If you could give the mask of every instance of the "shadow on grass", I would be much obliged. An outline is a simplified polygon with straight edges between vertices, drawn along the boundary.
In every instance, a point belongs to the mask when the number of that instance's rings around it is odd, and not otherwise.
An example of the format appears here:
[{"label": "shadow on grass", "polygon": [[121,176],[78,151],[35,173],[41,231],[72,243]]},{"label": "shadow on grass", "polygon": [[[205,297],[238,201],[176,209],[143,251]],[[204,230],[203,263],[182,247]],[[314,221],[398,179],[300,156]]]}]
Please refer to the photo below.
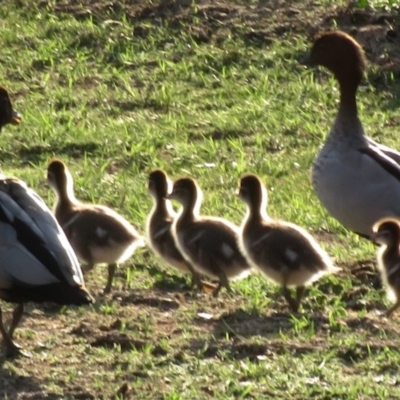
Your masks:
[{"label": "shadow on grass", "polygon": [[215,338],[247,338],[257,336],[272,338],[289,335],[291,336],[296,335],[315,337],[319,335],[326,336],[326,334],[342,333],[348,331],[366,332],[371,335],[391,337],[395,337],[399,334],[397,326],[391,322],[372,315],[360,317],[349,317],[345,316],[331,319],[322,313],[318,313],[310,314],[309,312],[299,313],[285,313],[277,312],[270,315],[264,315],[260,313],[246,311],[242,309],[238,309],[222,314],[218,319],[210,320],[205,320],[201,318],[193,320],[198,326],[211,325],[213,330],[213,334]]},{"label": "shadow on grass", "polygon": [[[281,340],[272,342],[256,343],[243,340],[235,340],[228,342],[222,342],[214,341],[210,342],[199,338],[191,341],[190,348],[184,349],[185,352],[194,353],[197,358],[225,358],[229,359],[242,360],[246,359],[254,362],[263,360],[267,358],[273,359],[274,356],[287,354],[296,357],[315,352],[317,349],[315,344],[306,345],[302,344],[287,343]],[[174,356],[179,359],[179,353]]]},{"label": "shadow on grass", "polygon": [[325,331],[330,328],[328,318],[320,314],[309,315],[308,313],[294,313],[284,312],[286,313],[277,312],[271,315],[264,315],[259,313],[246,311],[242,309],[238,309],[231,312],[224,313],[219,319],[215,321],[214,330],[215,337],[240,337],[263,336],[265,337],[288,333],[292,334],[297,329],[301,326],[302,331],[312,330],[314,332]]},{"label": "shadow on grass", "polygon": [[90,142],[85,143],[68,143],[64,145],[60,146],[50,146],[35,145],[28,148],[21,148],[18,152],[18,156],[23,162],[25,164],[35,163],[35,164],[54,156],[54,152],[57,151],[57,156],[68,155],[69,157],[77,159],[87,154],[93,154],[97,152],[101,147],[100,143]]},{"label": "shadow on grass", "polygon": [[17,159],[20,160],[23,165],[37,164],[40,162],[47,161],[55,156],[60,157],[67,155],[71,158],[78,159],[82,157],[86,154],[94,154],[101,150],[101,144],[93,142],[89,142],[85,143],[68,143],[62,146],[46,145],[47,146],[39,145],[34,145],[27,148],[20,148],[16,153],[0,150],[0,158],[5,165],[8,161],[13,162]]},{"label": "shadow on grass", "polygon": [[[28,376],[20,375],[13,366],[11,369],[7,368],[7,363],[14,363],[13,361],[6,361],[4,355],[0,355],[0,399],[24,399],[26,398],[38,400],[43,398],[44,393],[40,390],[41,388],[40,382]],[[57,399],[60,397],[55,394],[46,394],[46,399]],[[17,366],[18,366],[18,361],[14,361]]]}]

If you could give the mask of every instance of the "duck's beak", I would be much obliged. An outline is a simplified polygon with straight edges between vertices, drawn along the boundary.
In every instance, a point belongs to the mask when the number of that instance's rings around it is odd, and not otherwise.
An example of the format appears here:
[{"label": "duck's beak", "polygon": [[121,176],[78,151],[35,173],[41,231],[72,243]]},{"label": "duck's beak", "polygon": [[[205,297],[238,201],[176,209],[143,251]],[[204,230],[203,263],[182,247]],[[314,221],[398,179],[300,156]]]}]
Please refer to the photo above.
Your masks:
[{"label": "duck's beak", "polygon": [[21,122],[22,118],[22,115],[16,111],[14,110],[13,109],[12,114],[11,123],[15,125],[17,125]]},{"label": "duck's beak", "polygon": [[169,194],[166,194],[164,198],[168,200],[171,200],[172,198],[172,193],[167,193]]}]

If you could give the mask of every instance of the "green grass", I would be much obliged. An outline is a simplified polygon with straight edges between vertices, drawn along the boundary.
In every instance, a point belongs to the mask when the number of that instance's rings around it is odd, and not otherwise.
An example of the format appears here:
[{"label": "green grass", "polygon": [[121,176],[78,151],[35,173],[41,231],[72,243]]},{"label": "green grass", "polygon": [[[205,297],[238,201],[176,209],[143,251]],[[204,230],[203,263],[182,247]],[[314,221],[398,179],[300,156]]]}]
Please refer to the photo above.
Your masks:
[{"label": "green grass", "polygon": [[[48,2],[46,7],[4,1],[0,10],[1,46],[0,81],[10,90],[15,108],[24,115],[20,127],[6,127],[0,135],[0,155],[2,171],[25,180],[51,205],[55,196],[44,184],[46,165],[53,156],[67,162],[75,179],[78,199],[109,205],[121,212],[142,232],[152,202],[146,192],[147,173],[154,168],[164,168],[173,178],[186,175],[196,177],[205,194],[203,213],[223,216],[240,224],[245,209],[235,195],[239,177],[245,172],[254,172],[263,177],[269,190],[269,214],[298,224],[310,230],[344,271],[337,276],[327,277],[309,289],[301,313],[291,316],[277,288],[258,275],[233,285],[235,296],[223,292],[218,300],[184,291],[185,280],[146,252],[138,253],[120,269],[112,296],[102,298],[91,308],[73,309],[30,306],[16,339],[34,354],[31,360],[4,361],[0,369],[0,397],[7,399],[58,398],[72,399],[93,398],[182,399],[277,398],[288,399],[311,398],[383,399],[398,398],[399,328],[395,321],[381,320],[375,313],[387,305],[384,292],[373,284],[375,248],[344,229],[322,209],[310,185],[310,166],[334,119],[338,97],[337,86],[325,71],[306,71],[297,61],[310,45],[307,23],[286,4],[268,13],[227,2],[224,8],[199,6],[160,18],[140,18],[142,7],[124,1],[113,13],[99,1],[63,9],[69,2]],[[395,72],[380,69],[378,62],[371,62],[360,92],[360,112],[368,134],[390,146],[398,147],[399,88]],[[335,14],[335,2],[325,0],[316,5],[298,5],[305,20]],[[103,287],[107,273],[101,266],[88,276],[87,285],[96,296]],[[328,24],[341,27],[341,19],[334,19]]]}]

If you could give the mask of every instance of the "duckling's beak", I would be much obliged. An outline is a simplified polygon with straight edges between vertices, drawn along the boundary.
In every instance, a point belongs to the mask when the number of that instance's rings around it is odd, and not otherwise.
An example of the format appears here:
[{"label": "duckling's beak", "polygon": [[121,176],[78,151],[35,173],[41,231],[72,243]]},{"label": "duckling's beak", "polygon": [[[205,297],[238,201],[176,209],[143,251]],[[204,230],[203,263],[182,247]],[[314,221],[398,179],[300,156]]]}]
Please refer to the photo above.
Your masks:
[{"label": "duckling's beak", "polygon": [[299,63],[306,66],[311,67],[315,66],[315,64],[311,58],[311,53],[306,53],[306,54],[302,56],[299,60]]},{"label": "duckling's beak", "polygon": [[48,180],[48,176],[47,173],[44,177],[44,180],[42,182],[45,188],[50,188],[49,179]]},{"label": "duckling's beak", "polygon": [[172,192],[167,194],[163,197],[168,200],[169,200],[173,199],[172,194]]},{"label": "duckling's beak", "polygon": [[15,125],[17,125],[21,122],[22,118],[22,115],[16,111],[14,110],[13,109],[12,114],[11,123]]}]

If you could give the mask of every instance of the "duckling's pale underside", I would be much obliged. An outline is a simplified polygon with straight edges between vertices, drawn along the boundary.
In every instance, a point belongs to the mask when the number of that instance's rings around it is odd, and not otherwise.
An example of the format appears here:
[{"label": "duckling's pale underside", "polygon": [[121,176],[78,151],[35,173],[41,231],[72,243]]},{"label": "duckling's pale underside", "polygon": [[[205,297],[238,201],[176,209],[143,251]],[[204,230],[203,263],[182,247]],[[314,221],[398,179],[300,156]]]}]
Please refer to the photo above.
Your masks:
[{"label": "duckling's pale underside", "polygon": [[76,257],[64,234],[47,207],[41,199],[21,181],[1,177],[0,182],[0,297],[9,301],[52,301],[64,303],[80,303],[78,298],[73,298],[76,294],[72,289],[83,287],[83,277]]},{"label": "duckling's pale underside", "polygon": [[400,153],[379,144],[364,136],[363,128],[359,122],[351,128],[356,130],[355,134],[347,133],[338,134],[338,131],[348,132],[349,126],[344,131],[336,122],[326,142],[315,161],[313,168],[313,185],[319,199],[323,205],[333,217],[350,230],[369,237],[372,235],[372,228],[375,222],[386,217],[400,217],[400,167],[398,163],[400,159]]},{"label": "duckling's pale underside", "polygon": [[232,279],[240,279],[246,277],[250,272],[250,268],[246,260],[240,251],[238,245],[238,236],[237,232],[238,228],[221,219],[208,217],[204,217],[181,226],[179,224],[179,217],[174,227],[178,247],[186,258],[198,272],[213,278],[219,278],[219,271],[223,271],[227,278]]},{"label": "duckling's pale underside", "polygon": [[270,222],[244,225],[241,240],[241,247],[253,266],[265,275],[270,279],[281,285],[288,286],[302,286],[310,283],[316,280],[325,273],[332,272],[335,270],[327,254],[323,251],[315,240],[305,231],[301,228],[293,224],[282,221],[272,221]]}]

